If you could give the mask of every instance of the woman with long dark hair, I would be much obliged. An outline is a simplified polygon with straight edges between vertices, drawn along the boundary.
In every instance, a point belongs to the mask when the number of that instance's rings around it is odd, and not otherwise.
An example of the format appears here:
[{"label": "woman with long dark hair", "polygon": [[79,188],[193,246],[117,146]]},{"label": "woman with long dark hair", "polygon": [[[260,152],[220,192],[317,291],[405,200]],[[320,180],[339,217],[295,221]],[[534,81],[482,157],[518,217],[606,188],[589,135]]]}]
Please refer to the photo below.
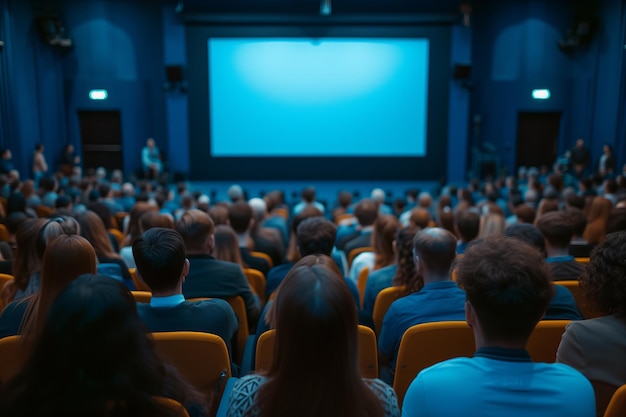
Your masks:
[{"label": "woman with long dark hair", "polygon": [[377,379],[370,380],[361,378],[357,363],[357,314],[351,294],[338,268],[330,257],[323,255],[308,255],[297,262],[280,285],[269,315],[271,324],[276,330],[276,341],[272,366],[267,375],[248,375],[238,381],[231,394],[227,416],[232,417],[246,416],[269,417],[295,416],[354,417],[391,417],[400,415],[395,394],[389,386]]},{"label": "woman with long dark hair", "polygon": [[32,416],[100,417],[169,416],[173,413],[155,401],[154,397],[169,397],[187,406],[192,415],[205,416],[205,399],[170,366],[157,357],[153,344],[136,312],[136,303],[127,288],[119,282],[108,277],[87,274],[67,285],[51,306],[41,336],[35,343],[32,355],[19,374],[0,389],[0,413],[3,417]]}]

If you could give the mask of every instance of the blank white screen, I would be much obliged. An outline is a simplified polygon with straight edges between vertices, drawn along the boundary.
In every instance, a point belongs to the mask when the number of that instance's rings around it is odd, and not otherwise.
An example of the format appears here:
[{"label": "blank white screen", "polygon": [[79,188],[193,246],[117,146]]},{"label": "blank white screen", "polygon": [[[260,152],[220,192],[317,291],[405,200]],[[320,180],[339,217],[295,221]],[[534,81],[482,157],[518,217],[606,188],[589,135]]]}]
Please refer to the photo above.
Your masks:
[{"label": "blank white screen", "polygon": [[428,66],[429,44],[428,39],[384,38],[326,38],[320,39],[290,38],[212,38],[208,40],[211,152],[213,157],[322,157],[326,156],[387,157],[420,157],[426,155]]}]

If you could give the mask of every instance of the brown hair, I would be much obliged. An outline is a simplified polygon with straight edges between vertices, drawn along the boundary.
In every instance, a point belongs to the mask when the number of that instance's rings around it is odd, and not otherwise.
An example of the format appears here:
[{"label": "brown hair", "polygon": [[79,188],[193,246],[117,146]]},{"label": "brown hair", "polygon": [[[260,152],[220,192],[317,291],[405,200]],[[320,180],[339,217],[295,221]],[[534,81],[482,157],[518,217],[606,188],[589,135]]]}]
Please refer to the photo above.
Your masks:
[{"label": "brown hair", "polygon": [[50,306],[58,294],[64,289],[67,284],[83,274],[96,272],[96,254],[92,245],[83,237],[76,235],[60,235],[51,242],[47,247],[43,257],[41,275],[41,286],[39,291],[31,298],[21,325],[21,333],[25,338],[38,336],[42,328]]},{"label": "brown hair", "polygon": [[276,339],[273,362],[266,381],[259,389],[256,402],[261,417],[304,416],[321,416],[364,417],[383,416],[384,412],[379,400],[363,381],[359,372],[355,354],[357,350],[357,313],[349,290],[334,261],[326,255],[310,255],[301,259],[289,272],[279,287],[270,313],[276,328]]},{"label": "brown hair", "polygon": [[588,223],[582,236],[591,244],[596,244],[604,241],[606,234],[606,226],[612,209],[612,205],[611,201],[603,197],[595,197],[593,200],[589,209],[588,218]]},{"label": "brown hair", "polygon": [[406,286],[410,292],[417,292],[424,286],[423,278],[417,274],[413,254],[413,241],[418,229],[413,227],[407,227],[399,230],[396,236],[396,256],[397,270],[392,280],[393,286]]},{"label": "brown hair", "polygon": [[371,242],[375,255],[374,270],[379,269],[394,263],[395,259],[393,248],[393,242],[400,227],[400,224],[395,216],[391,215],[380,215],[375,222],[371,237]]},{"label": "brown hair", "polygon": [[243,269],[245,267],[240,253],[237,236],[233,229],[228,225],[218,225],[215,229],[215,244],[213,250],[213,255],[216,259],[224,261],[236,263]]},{"label": "brown hair", "polygon": [[184,240],[187,251],[191,250],[205,250],[208,240],[214,233],[215,227],[213,221],[207,213],[196,209],[192,209],[185,212],[175,224],[175,229],[180,233]]},{"label": "brown hair", "polygon": [[87,239],[90,242],[94,249],[98,258],[102,257],[107,258],[116,258],[121,259],[120,255],[113,250],[109,236],[105,228],[105,225],[97,214],[88,210],[80,215],[78,219],[81,231],[81,235]]},{"label": "brown hair", "polygon": [[150,204],[146,202],[138,201],[133,206],[130,211],[128,218],[127,230],[127,234],[128,244],[132,244],[132,243],[137,237],[141,235],[141,231],[139,225],[139,220],[141,216],[145,213],[149,211],[158,211],[158,207],[154,205]]}]

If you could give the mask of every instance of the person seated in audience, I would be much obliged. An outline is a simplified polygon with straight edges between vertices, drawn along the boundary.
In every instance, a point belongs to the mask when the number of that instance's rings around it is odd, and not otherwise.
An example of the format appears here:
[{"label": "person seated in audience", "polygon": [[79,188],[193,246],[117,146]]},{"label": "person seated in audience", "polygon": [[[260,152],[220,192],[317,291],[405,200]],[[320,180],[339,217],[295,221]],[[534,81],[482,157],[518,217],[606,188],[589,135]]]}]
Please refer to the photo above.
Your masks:
[{"label": "person seated in audience", "polygon": [[597,244],[603,241],[607,233],[606,229],[607,221],[613,207],[611,201],[603,197],[593,197],[588,213],[588,221],[583,236],[590,244]]},{"label": "person seated in audience", "polygon": [[225,202],[220,202],[210,207],[208,213],[214,222],[215,226],[222,225],[229,225],[228,214],[228,206]]},{"label": "person seated in audience", "polygon": [[378,379],[369,380],[361,378],[355,357],[357,350],[357,313],[349,290],[334,261],[326,255],[310,255],[301,259],[292,269],[281,284],[270,312],[270,320],[276,331],[274,357],[271,368],[266,375],[247,375],[236,382],[229,399],[227,417],[250,415],[261,417],[304,416],[399,417],[397,399],[393,389]]},{"label": "person seated in audience", "polygon": [[208,399],[183,378],[175,368],[158,357],[153,344],[137,314],[133,297],[124,285],[107,277],[91,275],[82,275],[64,288],[50,307],[50,311],[42,329],[41,337],[31,345],[33,352],[18,374],[0,388],[0,414],[5,417],[40,416],[94,417],[171,416],[173,412],[156,401],[155,397],[171,398],[183,404],[194,417],[207,417]]},{"label": "person seated in audience", "polygon": [[3,306],[13,301],[19,300],[29,296],[35,293],[39,290],[41,281],[41,260],[38,254],[37,247],[37,241],[41,227],[46,223],[46,219],[27,219],[19,227],[16,234],[16,250],[13,262],[13,280],[8,282],[2,289],[0,299]]},{"label": "person seated in audience", "polygon": [[595,246],[591,244],[582,236],[586,227],[587,221],[586,215],[582,209],[576,207],[570,206],[565,211],[572,226],[572,238],[569,245],[569,253],[575,257],[588,257]]},{"label": "person seated in audience", "polygon": [[250,327],[254,332],[260,311],[260,301],[253,293],[246,278],[239,265],[215,259],[211,254],[214,247],[214,224],[208,214],[199,210],[194,209],[185,213],[175,224],[175,228],[183,238],[187,258],[190,264],[190,268],[182,287],[183,295],[187,298],[206,298],[210,297],[223,298],[241,296],[246,306],[247,317]]},{"label": "person seated in audience", "polygon": [[571,323],[567,327],[560,343],[556,360],[573,367],[585,375],[591,382],[595,391],[597,416],[602,416],[611,397],[616,389],[626,383],[626,362],[623,357],[626,350],[626,266],[623,261],[626,250],[626,232],[610,233],[604,242],[594,249],[585,273],[580,277],[580,286],[588,301],[605,316]]},{"label": "person seated in audience", "polygon": [[378,203],[379,209],[379,215],[392,215],[393,209],[388,205],[385,202],[386,195],[384,190],[381,188],[375,188],[371,190],[370,198]]},{"label": "person seated in audience", "polygon": [[[359,254],[353,259],[348,276],[355,283],[357,283],[359,275],[364,268],[368,267],[370,277],[373,272],[392,265],[395,261],[393,242],[400,227],[400,225],[396,217],[392,215],[380,215],[374,223],[371,239],[372,252],[363,252]],[[390,273],[392,277],[395,271]]]},{"label": "person seated in audience", "polygon": [[378,217],[378,203],[370,199],[363,199],[355,205],[354,214],[358,222],[356,229],[354,232],[343,237],[338,240],[335,245],[338,250],[342,250],[347,255],[353,250],[359,248],[371,246],[371,237],[374,223]]},{"label": "person seated in audience", "polygon": [[[572,294],[566,287],[559,285],[554,285],[554,295],[550,301],[543,319],[546,320],[581,320],[584,318],[578,307]],[[545,248],[545,239],[543,235],[536,226],[526,223],[517,223],[509,226],[504,233],[506,237],[514,238],[522,241],[539,251],[543,258],[546,255]]]},{"label": "person seated in audience", "polygon": [[337,202],[336,207],[332,210],[332,217],[333,221],[336,221],[337,217],[345,214],[349,214],[353,211],[351,206],[352,204],[352,194],[348,191],[344,190],[340,190],[337,195]]},{"label": "person seated in audience", "polygon": [[575,261],[574,256],[569,254],[569,248],[573,233],[573,225],[567,213],[560,211],[554,211],[545,214],[538,218],[536,226],[544,236],[545,240],[546,261],[553,281],[565,280],[577,280],[584,271],[583,265]]},{"label": "person seated in audience", "polygon": [[534,363],[525,348],[534,327],[544,314],[553,292],[547,268],[539,252],[517,239],[493,236],[471,245],[457,265],[457,279],[467,294],[465,305],[467,322],[474,332],[476,352],[473,358],[460,357],[448,360],[421,371],[408,388],[403,404],[403,417],[430,416],[442,417],[466,415],[497,416],[569,416],[592,417],[595,411],[594,393],[591,385],[584,376],[571,367],[561,364]]},{"label": "person seated in audience", "polygon": [[114,251],[112,246],[106,229],[99,216],[95,213],[89,210],[79,215],[78,220],[82,236],[86,238],[92,245],[96,253],[98,264],[98,270],[100,274],[108,275],[121,281],[131,290],[136,290],[128,269],[121,256]]},{"label": "person seated in audience", "polygon": [[419,291],[424,285],[422,278],[417,274],[413,258],[413,240],[417,232],[417,228],[408,227],[397,230],[393,243],[393,249],[395,256],[395,262],[388,266],[374,271],[370,273],[367,279],[363,300],[362,324],[373,327],[373,321],[372,316],[376,299],[379,293],[384,289],[393,286],[405,286],[410,293]]},{"label": "person seated in audience", "polygon": [[262,227],[275,229],[279,231],[282,237],[283,247],[286,248],[289,240],[289,226],[286,218],[277,213],[276,209],[283,209],[286,207],[283,203],[282,192],[278,190],[268,192],[264,197],[264,200],[266,204],[266,209],[267,213],[262,222]]},{"label": "person seated in audience", "polygon": [[236,233],[238,237],[240,252],[243,261],[246,266],[261,271],[266,277],[270,267],[268,263],[265,259],[253,256],[249,250],[251,240],[250,233],[254,225],[253,211],[249,204],[245,201],[238,201],[229,206],[228,213],[229,222],[231,226]]},{"label": "person seated in audience", "polygon": [[[129,269],[135,267],[134,259],[132,255],[132,242],[138,237],[142,235],[145,230],[142,230],[140,223],[140,218],[145,214],[149,212],[154,212],[158,213],[158,208],[156,205],[145,202],[138,201],[132,208],[127,217],[127,222],[124,230],[126,237],[125,241],[126,245],[120,249],[120,254]],[[166,227],[162,225],[158,225],[161,227]]]},{"label": "person seated in audience", "polygon": [[234,263],[240,266],[243,272],[245,266],[240,254],[237,236],[232,227],[226,224],[221,224],[215,226],[214,241],[214,246],[212,255],[218,260]]},{"label": "person seated in audience", "polygon": [[454,320],[465,320],[465,293],[451,278],[451,268],[456,256],[456,237],[447,230],[439,228],[427,228],[417,233],[413,241],[413,256],[417,274],[423,278],[424,286],[420,290],[393,302],[385,315],[378,341],[381,375],[386,382],[392,382],[396,359],[402,337],[407,329],[414,325],[430,322]]},{"label": "person seated in audience", "polygon": [[316,192],[315,188],[311,186],[303,189],[301,193],[301,202],[295,205],[292,210],[292,215],[294,216],[298,214],[307,207],[312,206],[319,210],[323,215],[325,212],[325,206],[316,200]]},{"label": "person seated in audience", "polygon": [[49,308],[51,304],[62,289],[81,274],[96,272],[96,254],[91,244],[83,237],[76,235],[60,235],[52,240],[48,245],[43,256],[41,271],[41,285],[40,290],[28,297],[11,303],[7,305],[0,316],[0,338],[18,334],[36,339],[40,333]]},{"label": "person seated in audience", "polygon": [[243,189],[240,185],[236,184],[234,184],[229,187],[227,191],[227,195],[230,201],[230,203],[235,203],[241,201],[245,201],[245,194]]},{"label": "person seated in audience", "polygon": [[478,213],[472,210],[469,209],[465,210],[457,211],[455,218],[455,228],[458,238],[456,250],[457,255],[463,255],[469,243],[478,237],[480,226],[480,217]]},{"label": "person seated in audience", "polygon": [[182,287],[190,268],[190,262],[185,256],[185,244],[180,234],[174,230],[156,227],[148,230],[132,244],[133,253],[137,267],[137,276],[146,283],[152,292],[152,297],[149,304],[138,303],[137,310],[140,318],[152,332],[187,331],[214,333],[222,338],[231,352],[230,343],[238,328],[237,319],[230,305],[224,300],[217,298],[192,302],[186,301],[182,293]]},{"label": "person seated in audience", "polygon": [[272,260],[273,265],[278,265],[284,262],[284,244],[282,234],[277,230],[273,228],[267,228],[263,226],[263,222],[268,214],[267,210],[267,206],[264,199],[258,198],[251,198],[248,203],[252,209],[254,222],[250,231],[250,238],[252,239],[255,251],[261,252],[267,254]]},{"label": "person seated in audience", "polygon": [[[331,256],[334,241],[335,241],[337,227],[334,223],[320,216],[316,216],[303,219],[298,225],[296,234],[297,248],[300,257],[317,254],[323,254],[327,256]],[[267,298],[277,289],[295,263],[285,264],[285,265],[274,273],[269,275],[266,286]],[[346,278],[347,284],[353,296],[356,306],[359,307],[359,293],[354,282]]]}]

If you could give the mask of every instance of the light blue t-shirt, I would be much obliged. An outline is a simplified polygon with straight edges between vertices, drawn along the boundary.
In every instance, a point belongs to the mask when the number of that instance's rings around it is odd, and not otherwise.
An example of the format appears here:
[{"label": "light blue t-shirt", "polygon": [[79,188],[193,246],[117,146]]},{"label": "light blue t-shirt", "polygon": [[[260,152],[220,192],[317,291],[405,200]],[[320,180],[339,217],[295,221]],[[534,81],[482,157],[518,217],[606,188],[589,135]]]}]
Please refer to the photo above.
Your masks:
[{"label": "light blue t-shirt", "polygon": [[566,365],[561,364],[533,363],[525,350],[494,348],[484,348],[478,350],[473,358],[457,358],[448,360],[423,370],[410,385],[404,398],[402,409],[402,417],[450,417],[454,416],[475,417],[591,417],[595,416],[595,400],[593,388],[590,383],[581,373]]}]

